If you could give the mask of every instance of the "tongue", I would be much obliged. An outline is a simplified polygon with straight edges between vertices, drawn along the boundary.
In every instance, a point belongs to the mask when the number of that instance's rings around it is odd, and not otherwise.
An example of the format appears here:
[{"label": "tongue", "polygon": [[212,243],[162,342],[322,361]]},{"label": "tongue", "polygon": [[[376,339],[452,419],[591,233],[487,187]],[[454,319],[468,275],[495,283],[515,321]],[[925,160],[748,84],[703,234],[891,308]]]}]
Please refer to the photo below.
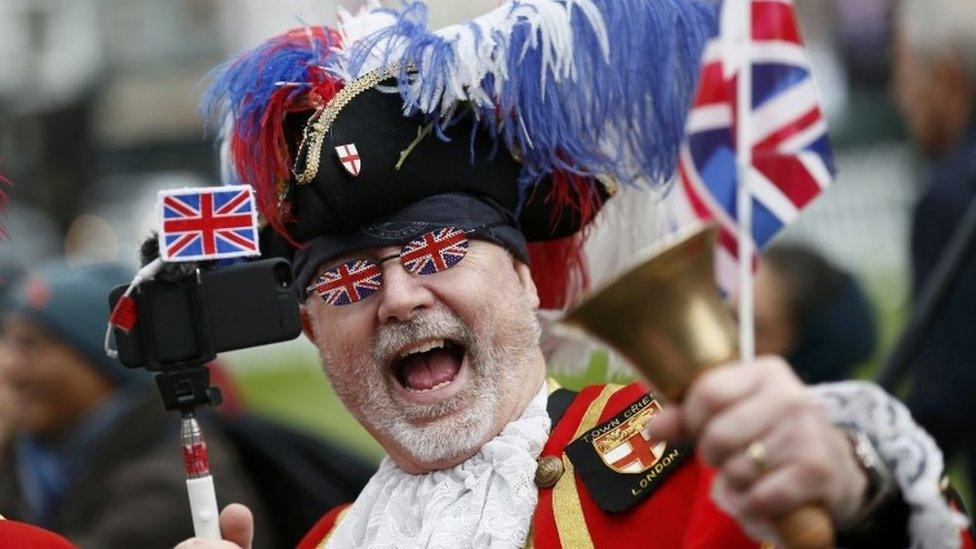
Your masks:
[{"label": "tongue", "polygon": [[400,368],[407,387],[416,390],[428,390],[446,381],[450,381],[459,372],[460,364],[458,358],[453,352],[443,349],[438,349],[427,352],[412,355],[402,361]]}]

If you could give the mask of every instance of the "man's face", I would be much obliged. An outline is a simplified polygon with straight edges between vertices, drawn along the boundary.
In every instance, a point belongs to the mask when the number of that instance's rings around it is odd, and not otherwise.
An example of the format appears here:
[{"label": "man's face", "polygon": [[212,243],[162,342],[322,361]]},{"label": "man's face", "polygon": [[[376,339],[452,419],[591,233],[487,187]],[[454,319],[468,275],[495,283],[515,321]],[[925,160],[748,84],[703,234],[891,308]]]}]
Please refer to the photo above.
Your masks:
[{"label": "man's face", "polygon": [[0,405],[5,408],[3,418],[7,421],[17,421],[25,432],[42,436],[51,436],[60,434],[67,430],[111,392],[111,385],[89,366],[82,357],[71,348],[57,341],[46,330],[24,318],[15,316],[5,319],[0,344],[0,383],[4,400]]},{"label": "man's face", "polygon": [[[344,404],[402,466],[417,471],[448,466],[476,451],[518,415],[541,386],[545,367],[538,345],[539,327],[534,313],[538,299],[527,268],[497,245],[471,240],[466,258],[446,271],[426,276],[409,274],[397,261],[384,262],[382,289],[365,300],[345,306],[330,306],[313,293],[306,304],[312,339],[319,350],[326,373]],[[397,253],[399,248],[385,248],[358,255],[375,258]],[[352,257],[342,257],[321,267],[327,268]]]}]

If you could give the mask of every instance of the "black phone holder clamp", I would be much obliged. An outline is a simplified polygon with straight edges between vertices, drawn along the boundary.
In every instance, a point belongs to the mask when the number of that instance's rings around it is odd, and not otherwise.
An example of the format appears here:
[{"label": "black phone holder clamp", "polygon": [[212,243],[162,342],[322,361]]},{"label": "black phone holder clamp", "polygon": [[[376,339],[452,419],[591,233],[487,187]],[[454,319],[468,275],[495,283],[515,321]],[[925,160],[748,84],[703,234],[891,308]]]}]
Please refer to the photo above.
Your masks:
[{"label": "black phone holder clamp", "polygon": [[201,363],[197,367],[185,368],[157,373],[155,379],[163,401],[165,409],[170,411],[177,410],[184,416],[193,415],[195,407],[201,405],[216,406],[222,403],[222,396],[219,388],[210,385],[210,371]]},{"label": "black phone holder clamp", "polygon": [[163,372],[173,370],[198,368],[216,358],[216,351],[213,343],[205,287],[203,283],[201,270],[197,268],[195,274],[174,282],[188,290],[189,303],[194,321],[189,323],[193,330],[196,344],[196,352],[177,361],[163,362],[160,357],[158,345],[154,336],[157,332],[155,324],[156,315],[152,309],[156,304],[151,300],[146,300],[140,303],[139,323],[142,325],[140,331],[140,342],[142,349],[142,366],[151,371]]}]

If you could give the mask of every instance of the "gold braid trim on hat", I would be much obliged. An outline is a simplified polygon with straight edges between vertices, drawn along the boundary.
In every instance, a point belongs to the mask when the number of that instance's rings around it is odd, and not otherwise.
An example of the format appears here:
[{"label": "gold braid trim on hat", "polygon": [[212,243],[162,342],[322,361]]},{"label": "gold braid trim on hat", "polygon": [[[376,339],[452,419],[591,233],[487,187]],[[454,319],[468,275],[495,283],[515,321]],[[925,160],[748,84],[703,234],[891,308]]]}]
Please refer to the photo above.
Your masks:
[{"label": "gold braid trim on hat", "polygon": [[296,153],[296,160],[302,157],[302,152],[306,151],[304,171],[299,172],[292,170],[298,184],[303,185],[310,183],[316,176],[319,168],[321,151],[325,135],[343,108],[357,96],[375,87],[381,82],[395,76],[399,71],[399,64],[395,62],[384,68],[378,68],[353,81],[345,86],[321,109],[314,114],[305,125],[302,139]]}]

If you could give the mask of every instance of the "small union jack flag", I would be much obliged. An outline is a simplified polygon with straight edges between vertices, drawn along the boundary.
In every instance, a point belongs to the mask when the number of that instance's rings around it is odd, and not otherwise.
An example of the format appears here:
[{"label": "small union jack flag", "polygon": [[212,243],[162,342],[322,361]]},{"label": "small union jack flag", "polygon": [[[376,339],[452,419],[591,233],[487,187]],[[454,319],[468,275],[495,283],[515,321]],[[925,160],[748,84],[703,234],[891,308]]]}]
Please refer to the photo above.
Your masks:
[{"label": "small union jack flag", "polygon": [[437,273],[452,267],[465,257],[468,247],[468,240],[465,232],[456,228],[444,228],[426,233],[409,243],[401,250],[400,259],[401,263],[406,270],[412,273],[425,275]]},{"label": "small union jack flag", "polygon": [[[752,0],[752,24],[750,30],[752,91],[750,117],[752,132],[752,161],[749,190],[752,197],[752,236],[756,249],[761,249],[832,181],[835,169],[825,121],[791,0]],[[716,272],[719,285],[728,296],[737,290],[737,266],[738,257],[736,197],[738,182],[736,155],[736,114],[738,73],[735,69],[736,44],[726,43],[720,33],[707,44],[703,56],[698,92],[688,117],[685,141],[680,150],[679,179],[671,209],[680,224],[711,219],[720,227],[716,257]],[[723,10],[731,9],[731,2],[726,1]]]},{"label": "small union jack flag", "polygon": [[330,305],[344,305],[360,301],[378,291],[382,283],[382,272],[379,266],[372,260],[357,260],[348,262],[327,270],[319,277],[313,289]]},{"label": "small union jack flag", "polygon": [[251,186],[244,185],[160,191],[158,197],[159,229],[158,233],[160,254],[164,261],[172,262],[204,260],[259,255],[257,227],[257,215]]},{"label": "small union jack flag", "polygon": [[354,177],[359,175],[361,167],[361,158],[354,143],[336,146],[335,150],[342,165],[348,173]]}]

